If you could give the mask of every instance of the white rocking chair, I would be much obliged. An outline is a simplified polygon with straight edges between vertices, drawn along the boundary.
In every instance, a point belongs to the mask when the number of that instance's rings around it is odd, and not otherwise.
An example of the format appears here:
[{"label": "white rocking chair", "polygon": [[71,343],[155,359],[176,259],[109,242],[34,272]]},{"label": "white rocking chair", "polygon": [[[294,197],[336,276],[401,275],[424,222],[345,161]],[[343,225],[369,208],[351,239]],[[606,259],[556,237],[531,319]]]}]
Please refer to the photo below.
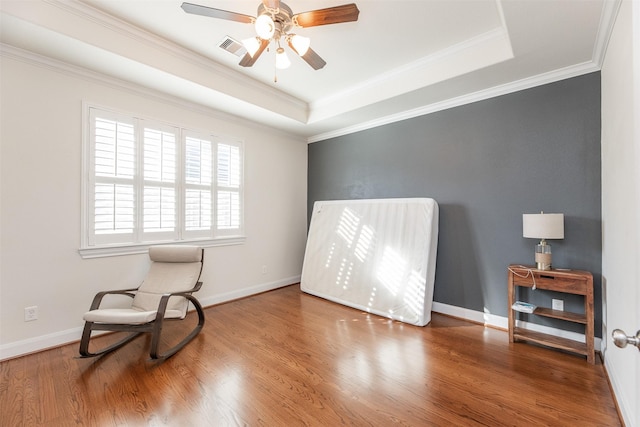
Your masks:
[{"label": "white rocking chair", "polygon": [[[199,302],[192,294],[200,289],[203,283],[199,281],[203,264],[203,249],[195,246],[174,246],[157,246],[149,248],[149,255],[152,263],[146,278],[138,288],[99,292],[94,298],[90,310],[84,314],[85,324],[79,350],[81,357],[92,357],[102,355],[115,350],[129,342],[142,333],[151,332],[150,359],[165,359],[173,355],[195,337],[203,327],[205,318],[203,310]],[[164,320],[181,320],[186,317],[189,301],[195,307],[198,317],[198,323],[194,329],[176,345],[161,354],[158,350]],[[127,331],[132,333],[117,342],[97,351],[89,352],[91,333],[96,330],[107,331]],[[103,297],[112,294],[125,295],[133,298],[130,308],[99,308]]]}]

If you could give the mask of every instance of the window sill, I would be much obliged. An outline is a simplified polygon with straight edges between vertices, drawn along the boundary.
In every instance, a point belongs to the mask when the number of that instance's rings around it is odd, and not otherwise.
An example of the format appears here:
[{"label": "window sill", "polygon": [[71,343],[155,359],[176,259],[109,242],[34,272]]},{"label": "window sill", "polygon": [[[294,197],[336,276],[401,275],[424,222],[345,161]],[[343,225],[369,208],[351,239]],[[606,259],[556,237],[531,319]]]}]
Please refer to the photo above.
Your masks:
[{"label": "window sill", "polygon": [[80,248],[78,251],[82,259],[87,259],[138,254],[147,253],[150,246],[167,244],[190,245],[197,245],[203,247],[209,247],[235,245],[244,244],[246,238],[243,236],[228,237],[213,239],[199,239],[176,241],[171,241],[151,243],[107,246],[88,247]]}]

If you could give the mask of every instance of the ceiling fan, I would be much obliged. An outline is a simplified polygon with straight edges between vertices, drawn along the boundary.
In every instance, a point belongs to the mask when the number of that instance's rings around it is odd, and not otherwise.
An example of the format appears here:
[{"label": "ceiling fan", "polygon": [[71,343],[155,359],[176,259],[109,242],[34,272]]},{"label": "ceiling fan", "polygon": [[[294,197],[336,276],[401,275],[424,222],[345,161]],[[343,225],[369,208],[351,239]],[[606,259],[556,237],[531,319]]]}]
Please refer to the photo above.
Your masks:
[{"label": "ceiling fan", "polygon": [[309,38],[293,33],[294,27],[303,28],[347,22],[357,21],[360,12],[355,4],[349,4],[294,14],[289,6],[279,0],[263,0],[257,10],[257,17],[185,2],[180,7],[187,13],[245,23],[254,24],[257,36],[241,41],[247,52],[238,64],[245,67],[251,67],[272,41],[276,47],[276,68],[288,68],[290,62],[281,44],[281,39],[284,39],[289,47],[304,60],[315,70],[323,68],[327,63],[311,48]]}]

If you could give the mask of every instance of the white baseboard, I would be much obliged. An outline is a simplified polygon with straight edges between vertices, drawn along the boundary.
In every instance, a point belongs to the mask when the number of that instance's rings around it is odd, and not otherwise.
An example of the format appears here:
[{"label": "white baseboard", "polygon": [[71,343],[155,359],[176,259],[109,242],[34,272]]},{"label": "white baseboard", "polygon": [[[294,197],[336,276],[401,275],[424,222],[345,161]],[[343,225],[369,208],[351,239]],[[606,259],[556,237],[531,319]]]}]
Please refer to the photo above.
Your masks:
[{"label": "white baseboard", "polygon": [[[493,327],[506,330],[508,329],[508,320],[506,317],[494,315],[487,312],[482,312],[445,304],[433,301],[432,311]],[[584,343],[585,339],[584,334],[559,329],[523,321],[517,321],[517,326],[525,329],[548,334]],[[602,340],[596,336],[594,342],[594,346],[597,351],[601,351]]]},{"label": "white baseboard", "polygon": [[[79,341],[81,337],[83,326],[27,339],[6,344],[0,345],[0,361],[14,358],[60,346]],[[199,299],[203,307],[214,305],[272,290],[300,282],[300,275],[287,278],[251,287],[210,297]]]},{"label": "white baseboard", "polygon": [[[70,329],[6,344],[0,346],[0,361],[9,359],[79,341],[82,331],[82,327]],[[506,330],[508,326],[508,321],[506,317],[499,316],[437,302],[433,302],[432,311],[439,313]],[[300,275],[283,279],[209,297],[199,300],[204,307],[211,306],[269,291],[300,282]],[[578,341],[584,343],[584,335],[577,333],[521,321],[518,321],[518,326],[524,328]],[[601,351],[601,339],[596,337],[594,343],[596,350]]]},{"label": "white baseboard", "polygon": [[299,275],[272,282],[261,284],[248,288],[244,288],[234,291],[199,299],[200,303],[205,307],[219,304],[250,296],[284,287],[292,284],[299,283],[301,279],[301,275]]},{"label": "white baseboard", "polygon": [[508,327],[508,322],[507,318],[494,315],[489,313],[485,313],[464,308],[445,304],[434,301],[432,305],[432,311],[443,314],[471,321],[476,323],[480,323],[489,326],[500,328],[506,330]]},{"label": "white baseboard", "polygon": [[625,426],[633,426],[632,419],[633,419],[632,408],[637,407],[632,402],[628,401],[626,393],[623,392],[624,389],[620,383],[617,375],[612,375],[609,373],[619,371],[613,366],[611,366],[610,358],[606,358],[606,351],[605,349],[604,362],[605,372],[609,380],[614,398],[617,402],[618,409]]},{"label": "white baseboard", "polygon": [[45,350],[56,347],[76,341],[80,339],[83,327],[79,327],[27,339],[6,344],[0,346],[0,361],[9,359]]}]

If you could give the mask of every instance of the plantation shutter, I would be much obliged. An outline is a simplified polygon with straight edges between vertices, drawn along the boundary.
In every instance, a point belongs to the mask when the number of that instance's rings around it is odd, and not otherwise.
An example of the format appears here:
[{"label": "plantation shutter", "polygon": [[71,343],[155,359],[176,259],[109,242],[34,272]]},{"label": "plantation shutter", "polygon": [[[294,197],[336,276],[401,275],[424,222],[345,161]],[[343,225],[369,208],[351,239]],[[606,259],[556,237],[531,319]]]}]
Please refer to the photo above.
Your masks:
[{"label": "plantation shutter", "polygon": [[145,240],[169,239],[173,240],[178,237],[177,220],[178,210],[177,177],[177,148],[178,130],[174,128],[164,128],[152,125],[143,127],[143,189],[142,226]]},{"label": "plantation shutter", "polygon": [[213,213],[213,200],[212,196],[213,176],[213,144],[210,138],[187,135],[185,139],[185,159],[184,163],[185,177],[185,233],[192,236],[208,236],[212,235]]},{"label": "plantation shutter", "polygon": [[83,222],[81,256],[86,257],[130,253],[136,253],[145,245],[169,242],[194,241],[209,245],[237,243],[244,241],[243,230],[243,145],[241,141],[224,140],[209,133],[194,132],[178,127],[87,105],[84,133],[85,153],[83,157],[83,172],[86,176],[83,186],[82,218]]},{"label": "plantation shutter", "polygon": [[93,238],[96,244],[105,244],[117,242],[128,242],[133,241],[136,214],[135,203],[136,138],[134,120],[92,110],[91,131],[92,144],[91,169],[91,185],[93,197],[88,201],[92,205],[93,221]]},{"label": "plantation shutter", "polygon": [[242,151],[240,143],[218,142],[217,145],[216,207],[216,225],[217,233],[223,235],[232,235],[241,233],[242,219]]}]

